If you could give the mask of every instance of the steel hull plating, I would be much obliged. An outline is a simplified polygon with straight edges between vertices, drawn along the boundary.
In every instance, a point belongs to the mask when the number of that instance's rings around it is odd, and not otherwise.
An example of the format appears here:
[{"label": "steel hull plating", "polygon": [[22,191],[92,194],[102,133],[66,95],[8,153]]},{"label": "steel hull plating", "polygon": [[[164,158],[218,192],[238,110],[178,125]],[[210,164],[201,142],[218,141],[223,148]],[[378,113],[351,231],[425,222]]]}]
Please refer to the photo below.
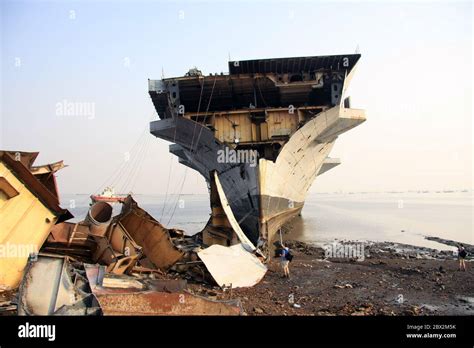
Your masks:
[{"label": "steel hull plating", "polygon": [[218,163],[217,158],[218,151],[225,149],[226,145],[219,143],[209,129],[193,121],[179,117],[156,121],[151,123],[151,133],[160,138],[175,143],[170,146],[170,152],[178,156],[181,163],[197,171],[210,183],[211,171],[217,171],[230,205],[242,229],[249,239],[255,244],[259,237],[259,211],[258,166],[253,167],[248,163],[233,164],[229,163]]},{"label": "steel hull plating", "polygon": [[211,130],[194,121],[180,117],[151,122],[151,133],[158,137],[174,143],[169,151],[178,156],[181,163],[199,172],[209,182],[211,172],[216,171],[233,212],[242,229],[249,239],[256,245],[260,239],[271,242],[279,228],[290,219],[301,212],[308,191],[317,175],[321,172],[338,135],[352,128],[365,120],[361,110],[345,109],[337,106],[319,114],[295,132],[281,150],[275,162],[260,158],[256,167],[249,163],[219,163],[217,154],[227,146],[216,140]]},{"label": "steel hull plating", "polygon": [[[203,232],[203,238],[210,244],[232,245],[237,242],[235,229],[241,237],[243,232],[254,245],[265,248],[271,244],[280,226],[301,212],[309,189],[317,176],[338,165],[340,161],[327,157],[339,135],[363,122],[365,118],[363,110],[350,109],[350,98],[344,96],[360,54],[262,59],[229,62],[229,74],[204,76],[198,69],[191,69],[185,76],[148,81],[149,94],[161,120],[151,122],[151,134],[171,142],[170,151],[178,157],[181,163],[201,173],[210,186],[211,216]],[[231,151],[258,154],[258,161],[240,161],[222,160],[219,153]]]}]

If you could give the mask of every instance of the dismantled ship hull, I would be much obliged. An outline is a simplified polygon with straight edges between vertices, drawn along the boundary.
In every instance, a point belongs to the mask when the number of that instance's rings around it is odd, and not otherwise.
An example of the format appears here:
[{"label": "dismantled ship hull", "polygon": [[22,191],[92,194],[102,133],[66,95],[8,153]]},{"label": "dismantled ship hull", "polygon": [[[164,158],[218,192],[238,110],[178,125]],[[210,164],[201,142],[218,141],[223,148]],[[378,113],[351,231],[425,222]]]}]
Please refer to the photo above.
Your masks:
[{"label": "dismantled ship hull", "polygon": [[236,243],[232,225],[226,219],[220,201],[215,199],[216,193],[213,173],[217,174],[224,195],[241,229],[254,245],[265,245],[273,240],[277,230],[292,217],[300,213],[308,191],[317,176],[338,165],[340,161],[328,157],[334,143],[339,135],[365,121],[364,111],[350,108],[350,100],[344,96],[360,54],[347,55],[270,59],[229,62],[229,74],[203,76],[199,70],[193,69],[183,77],[149,81],[149,93],[161,120],[151,122],[150,130],[153,135],[173,143],[170,147],[170,152],[178,156],[181,163],[201,173],[209,184],[211,193],[211,219],[203,232],[210,244],[232,245]]}]

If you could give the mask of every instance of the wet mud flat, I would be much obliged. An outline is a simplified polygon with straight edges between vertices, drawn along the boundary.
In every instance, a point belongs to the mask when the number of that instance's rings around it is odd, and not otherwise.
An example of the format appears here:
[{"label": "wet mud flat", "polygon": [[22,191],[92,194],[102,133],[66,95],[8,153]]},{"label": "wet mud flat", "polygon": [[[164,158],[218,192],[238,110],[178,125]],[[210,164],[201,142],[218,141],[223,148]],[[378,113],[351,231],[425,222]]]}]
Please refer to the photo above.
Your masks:
[{"label": "wet mud flat", "polygon": [[324,249],[296,241],[288,241],[284,244],[290,247],[295,256],[290,265],[291,279],[282,278],[282,272],[278,260],[273,260],[268,263],[269,270],[261,282],[252,288],[234,289],[233,295],[240,298],[247,315],[310,315],[331,316],[336,315],[355,316],[380,315],[474,315],[474,265],[470,260],[466,262],[468,271],[458,271],[458,262],[452,251],[443,251],[393,243],[373,243],[365,247],[366,256],[363,261],[345,258],[326,258]]},{"label": "wet mud flat", "polygon": [[[290,265],[291,279],[283,278],[278,258],[267,263],[268,271],[262,280],[252,288],[222,289],[212,282],[199,282],[188,279],[187,292],[213,300],[225,300],[240,299],[244,315],[282,315],[327,316],[342,315],[346,316],[397,315],[474,315],[474,264],[471,259],[467,260],[467,271],[458,271],[458,260],[451,250],[443,251],[395,243],[369,243],[365,245],[363,260],[354,258],[327,258],[326,250],[313,245],[297,241],[285,241],[295,257]],[[0,291],[0,315],[16,315],[17,291]],[[156,275],[163,280],[181,279],[182,275],[174,273]],[[473,246],[465,245],[470,257],[474,254]],[[456,245],[451,241],[437,240],[448,245]]]}]

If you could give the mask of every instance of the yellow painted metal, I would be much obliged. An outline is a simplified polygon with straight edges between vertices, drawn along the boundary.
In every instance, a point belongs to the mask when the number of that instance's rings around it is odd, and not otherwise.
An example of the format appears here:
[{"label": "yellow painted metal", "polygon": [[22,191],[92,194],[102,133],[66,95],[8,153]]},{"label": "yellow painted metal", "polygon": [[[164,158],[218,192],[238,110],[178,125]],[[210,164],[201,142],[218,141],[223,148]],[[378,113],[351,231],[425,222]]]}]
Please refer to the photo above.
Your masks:
[{"label": "yellow painted metal", "polygon": [[26,266],[28,258],[30,252],[37,252],[47,238],[50,230],[58,218],[34,195],[28,189],[4,164],[0,162],[0,176],[5,178],[20,194],[12,198],[8,199],[6,195],[0,195],[0,289],[7,289],[17,287],[21,279],[24,267]]},{"label": "yellow painted metal", "polygon": [[267,141],[274,137],[289,136],[297,130],[299,120],[299,116],[296,110],[291,114],[288,109],[279,109],[266,112],[266,120],[258,125],[259,129],[258,132],[256,123],[252,121],[250,112],[233,113],[223,114],[214,114],[212,120],[216,139],[222,142],[231,143],[237,142],[242,143],[250,143],[254,142]]}]

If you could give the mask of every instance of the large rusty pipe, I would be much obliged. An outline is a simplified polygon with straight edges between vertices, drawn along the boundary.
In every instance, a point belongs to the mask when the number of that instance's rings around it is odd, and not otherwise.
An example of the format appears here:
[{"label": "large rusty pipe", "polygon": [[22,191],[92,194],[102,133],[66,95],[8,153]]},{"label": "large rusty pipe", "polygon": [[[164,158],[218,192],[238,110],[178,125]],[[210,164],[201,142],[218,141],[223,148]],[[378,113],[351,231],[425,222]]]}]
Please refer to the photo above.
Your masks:
[{"label": "large rusty pipe", "polygon": [[112,219],[112,213],[113,209],[111,205],[105,202],[95,202],[89,210],[85,220],[88,223],[91,234],[102,237],[104,236],[110,223]]}]

